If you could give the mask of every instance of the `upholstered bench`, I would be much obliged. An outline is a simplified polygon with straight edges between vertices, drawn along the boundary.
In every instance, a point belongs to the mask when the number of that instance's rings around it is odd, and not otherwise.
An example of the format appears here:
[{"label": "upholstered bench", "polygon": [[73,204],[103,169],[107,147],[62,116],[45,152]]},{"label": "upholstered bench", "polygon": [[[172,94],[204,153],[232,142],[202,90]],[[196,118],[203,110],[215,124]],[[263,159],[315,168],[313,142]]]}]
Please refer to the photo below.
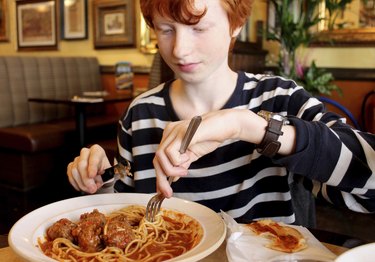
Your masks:
[{"label": "upholstered bench", "polygon": [[[65,172],[67,163],[79,151],[75,129],[74,108],[68,105],[56,104],[33,103],[28,101],[28,97],[71,97],[86,91],[102,91],[100,72],[100,67],[97,59],[93,57],[38,57],[0,56],[0,185],[23,191],[27,191],[44,183],[56,172]],[[93,106],[88,109],[87,128],[88,142],[94,143],[103,139],[115,139],[118,120],[118,116],[108,114],[105,106]]]}]

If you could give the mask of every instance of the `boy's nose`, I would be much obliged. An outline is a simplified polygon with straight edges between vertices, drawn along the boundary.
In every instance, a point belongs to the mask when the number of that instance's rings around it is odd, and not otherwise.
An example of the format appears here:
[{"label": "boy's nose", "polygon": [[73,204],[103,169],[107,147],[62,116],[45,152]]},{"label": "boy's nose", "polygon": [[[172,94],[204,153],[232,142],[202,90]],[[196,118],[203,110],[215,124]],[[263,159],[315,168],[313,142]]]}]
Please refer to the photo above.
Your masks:
[{"label": "boy's nose", "polygon": [[188,32],[177,32],[175,36],[173,51],[174,56],[178,58],[182,58],[186,56],[191,53],[193,41],[192,37],[189,36]]}]

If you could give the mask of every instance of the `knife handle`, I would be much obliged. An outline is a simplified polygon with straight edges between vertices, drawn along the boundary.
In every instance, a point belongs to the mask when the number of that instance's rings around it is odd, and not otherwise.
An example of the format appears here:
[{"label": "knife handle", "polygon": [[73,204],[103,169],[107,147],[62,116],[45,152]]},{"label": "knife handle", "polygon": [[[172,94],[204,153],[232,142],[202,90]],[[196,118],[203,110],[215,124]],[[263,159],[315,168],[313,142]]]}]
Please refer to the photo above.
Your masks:
[{"label": "knife handle", "polygon": [[124,161],[119,161],[119,163],[115,165],[104,170],[104,172],[101,177],[102,177],[102,179],[103,183],[107,183],[111,182],[120,178],[122,178],[128,175],[130,175],[130,163],[126,160]]},{"label": "knife handle", "polygon": [[115,169],[113,165],[112,167],[107,168],[101,176],[103,183],[107,183],[112,181],[114,178],[116,171],[115,173]]}]

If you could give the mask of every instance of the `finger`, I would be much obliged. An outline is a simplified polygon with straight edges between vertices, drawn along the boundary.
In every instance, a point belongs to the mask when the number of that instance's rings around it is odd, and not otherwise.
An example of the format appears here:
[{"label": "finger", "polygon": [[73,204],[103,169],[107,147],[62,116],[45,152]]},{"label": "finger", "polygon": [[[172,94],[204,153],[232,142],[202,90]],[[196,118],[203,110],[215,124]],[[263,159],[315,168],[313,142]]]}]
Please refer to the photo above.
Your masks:
[{"label": "finger", "polygon": [[180,123],[182,122],[180,121],[176,121],[174,122],[169,122],[165,127],[163,131],[163,135],[161,140],[161,144],[163,142],[165,138],[169,136],[174,130],[176,126]]},{"label": "finger", "polygon": [[98,188],[100,188],[103,184],[103,180],[101,176],[102,175],[99,175],[95,177],[94,180],[97,187]]},{"label": "finger", "polygon": [[81,176],[78,170],[77,169],[77,164],[79,160],[79,157],[76,157],[73,162],[71,166],[71,172],[70,170],[71,175],[70,178],[74,187],[74,184],[78,191],[85,191],[83,190],[82,179],[77,176]]},{"label": "finger", "polygon": [[72,170],[73,162],[72,162],[68,164],[67,171],[68,180],[75,190],[80,191],[80,189],[78,185],[75,181],[72,174]]},{"label": "finger", "polygon": [[172,183],[173,181],[173,183],[178,181],[180,178],[181,177],[173,177]]},{"label": "finger", "polygon": [[90,149],[84,147],[81,151],[80,155],[75,161],[75,168],[72,169],[72,173],[74,178],[82,190],[86,191],[87,192],[92,193],[96,192],[97,188],[97,187],[94,180],[93,179],[97,174],[97,169],[96,167],[96,171],[92,172],[94,173],[93,177],[89,177],[88,172],[88,165],[90,154]]},{"label": "finger", "polygon": [[161,150],[158,149],[155,154],[155,159],[158,165],[158,166],[163,172],[165,174],[168,176],[186,176],[187,174],[187,170],[188,169],[183,166],[179,165],[175,165],[171,162],[169,157],[166,155],[164,151],[160,149]]},{"label": "finger", "polygon": [[163,194],[165,197],[169,198],[172,196],[173,192],[173,191],[168,181],[167,177],[164,172],[163,172],[161,167],[156,160],[154,160],[154,164],[156,176],[157,191]]},{"label": "finger", "polygon": [[96,192],[96,188],[95,183],[94,185],[95,187],[87,187],[83,181],[83,180],[77,169],[73,167],[72,170],[72,177],[77,185],[79,189],[80,190],[89,193],[94,193]]},{"label": "finger", "polygon": [[[182,121],[178,122],[173,125],[168,125],[166,132],[163,132],[163,137],[159,146],[158,151],[162,151],[168,158],[172,166],[179,166],[184,162],[188,161],[187,155],[182,154],[179,152],[181,145],[182,140],[187,128],[188,121]],[[167,166],[163,166],[164,170],[168,168]]]},{"label": "finger", "polygon": [[98,145],[94,145],[90,148],[90,152],[88,156],[88,160],[87,173],[88,178],[94,178],[100,174],[106,168],[110,167],[110,164],[105,152],[103,148]]}]

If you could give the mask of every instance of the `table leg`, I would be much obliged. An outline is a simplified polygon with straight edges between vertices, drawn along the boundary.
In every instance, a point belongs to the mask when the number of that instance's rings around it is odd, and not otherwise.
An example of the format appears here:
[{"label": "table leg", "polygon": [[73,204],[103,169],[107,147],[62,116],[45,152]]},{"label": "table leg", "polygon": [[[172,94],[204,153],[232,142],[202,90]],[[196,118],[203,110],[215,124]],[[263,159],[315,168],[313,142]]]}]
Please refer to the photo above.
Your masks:
[{"label": "table leg", "polygon": [[75,115],[76,113],[76,129],[78,134],[79,144],[80,148],[84,147],[86,142],[85,140],[86,126],[86,120],[85,109],[85,105],[77,103],[76,106]]}]

